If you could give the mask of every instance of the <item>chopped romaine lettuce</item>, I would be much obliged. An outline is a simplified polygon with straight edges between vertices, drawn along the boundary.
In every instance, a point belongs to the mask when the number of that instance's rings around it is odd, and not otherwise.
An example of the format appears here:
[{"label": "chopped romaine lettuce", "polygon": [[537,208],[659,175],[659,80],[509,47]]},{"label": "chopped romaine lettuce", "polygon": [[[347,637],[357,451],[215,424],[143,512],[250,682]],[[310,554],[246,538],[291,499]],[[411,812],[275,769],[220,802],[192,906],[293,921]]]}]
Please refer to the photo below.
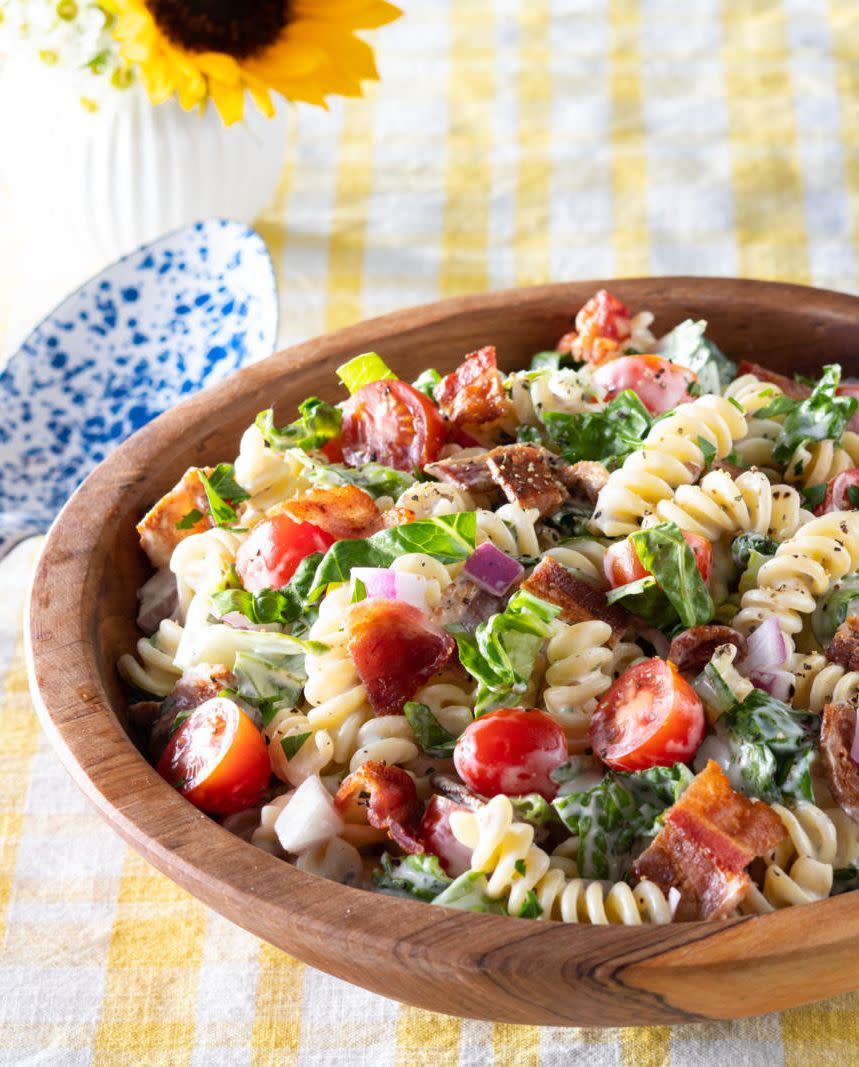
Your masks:
[{"label": "chopped romaine lettuce", "polygon": [[426,704],[411,701],[404,704],[404,714],[422,751],[428,755],[439,758],[451,757],[456,744],[457,737],[444,728]]},{"label": "chopped romaine lettuce", "polygon": [[474,871],[468,871],[458,877],[441,893],[433,899],[432,904],[470,911],[504,915],[508,914],[504,900],[490,898],[487,893],[488,882],[485,874]]},{"label": "chopped romaine lettuce", "polygon": [[338,367],[336,373],[349,392],[353,394],[366,385],[379,380],[396,380],[397,376],[387,366],[377,353],[369,352],[357,356]]},{"label": "chopped romaine lettuce", "polygon": [[542,412],[541,417],[549,437],[568,461],[593,460],[614,464],[639,447],[652,424],[652,418],[636,394],[630,390],[624,390],[611,400],[602,411],[571,414],[559,412]]},{"label": "chopped romaine lettuce", "polygon": [[442,378],[441,374],[434,368],[428,368],[422,372],[416,380],[412,384],[414,388],[423,393],[430,399],[434,401],[434,391],[437,385],[441,382]]},{"label": "chopped romaine lettuce", "polygon": [[381,858],[381,869],[374,872],[373,879],[377,888],[411,896],[424,901],[433,901],[441,893],[452,884],[452,879],[444,872],[439,860],[435,855],[423,853],[401,857],[393,857],[385,852]]},{"label": "chopped romaine lettuce", "polygon": [[818,602],[812,617],[812,629],[816,638],[824,648],[829,644],[838,628],[846,619],[848,615],[859,613],[859,574],[853,573],[834,583],[829,591]]},{"label": "chopped romaine lettuce", "polygon": [[820,380],[809,397],[800,402],[786,417],[773,451],[773,457],[777,463],[787,464],[798,447],[805,442],[819,442],[825,440],[839,441],[849,420],[856,411],[857,401],[856,397],[838,396],[837,389],[840,381],[841,369],[836,363],[824,367]]},{"label": "chopped romaine lettuce", "polygon": [[660,340],[659,353],[670,361],[693,371],[696,375],[701,392],[721,394],[722,388],[735,378],[737,371],[736,365],[724,355],[715,343],[704,336],[708,323],[704,320],[694,321],[687,318]]},{"label": "chopped romaine lettuce", "polygon": [[273,409],[268,409],[259,413],[255,423],[267,444],[277,451],[284,451],[290,448],[298,448],[305,451],[318,449],[340,434],[342,416],[339,408],[316,397],[310,397],[299,405],[299,419],[281,429],[275,426]]}]

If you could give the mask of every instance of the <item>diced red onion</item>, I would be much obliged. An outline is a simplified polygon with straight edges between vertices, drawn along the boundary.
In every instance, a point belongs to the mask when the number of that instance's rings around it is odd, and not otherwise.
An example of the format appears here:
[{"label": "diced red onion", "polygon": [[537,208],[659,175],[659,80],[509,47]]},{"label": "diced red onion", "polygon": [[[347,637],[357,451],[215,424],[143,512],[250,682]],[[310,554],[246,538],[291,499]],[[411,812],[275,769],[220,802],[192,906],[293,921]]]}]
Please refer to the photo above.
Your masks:
[{"label": "diced red onion", "polygon": [[423,576],[404,572],[399,572],[389,568],[352,568],[351,578],[359,580],[363,583],[368,598],[380,598],[398,600],[411,605],[424,612],[429,612],[426,580]]},{"label": "diced red onion", "polygon": [[775,670],[769,671],[757,670],[748,674],[749,680],[758,688],[764,690],[779,701],[788,702],[791,696],[791,687],[795,679],[791,672],[783,670]]},{"label": "diced red onion", "polygon": [[474,583],[493,595],[502,596],[524,575],[524,568],[520,562],[507,555],[487,540],[472,553],[465,565],[464,571]]},{"label": "diced red onion", "polygon": [[749,677],[760,672],[771,673],[783,666],[788,656],[788,647],[778,622],[775,618],[769,617],[748,637],[747,654],[738,668]]},{"label": "diced red onion", "polygon": [[857,713],[856,720],[856,727],[850,753],[851,758],[855,763],[859,764],[859,713]]}]

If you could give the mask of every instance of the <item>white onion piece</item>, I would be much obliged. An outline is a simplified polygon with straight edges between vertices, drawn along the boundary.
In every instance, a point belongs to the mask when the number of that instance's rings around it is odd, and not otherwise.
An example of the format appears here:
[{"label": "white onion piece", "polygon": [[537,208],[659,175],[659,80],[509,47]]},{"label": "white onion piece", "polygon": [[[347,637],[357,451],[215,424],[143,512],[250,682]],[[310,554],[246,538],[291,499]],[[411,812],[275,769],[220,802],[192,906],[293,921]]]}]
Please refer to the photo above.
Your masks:
[{"label": "white onion piece", "polygon": [[387,568],[367,568],[360,567],[351,569],[351,581],[360,580],[363,584],[368,598],[381,598],[397,600],[411,605],[426,613],[430,612],[427,594],[427,581],[423,576],[397,571]]},{"label": "white onion piece", "polygon": [[297,788],[289,803],[275,821],[274,830],[284,852],[298,854],[317,847],[341,833],[344,827],[343,821],[336,809],[331,795],[317,776],[310,776]]}]

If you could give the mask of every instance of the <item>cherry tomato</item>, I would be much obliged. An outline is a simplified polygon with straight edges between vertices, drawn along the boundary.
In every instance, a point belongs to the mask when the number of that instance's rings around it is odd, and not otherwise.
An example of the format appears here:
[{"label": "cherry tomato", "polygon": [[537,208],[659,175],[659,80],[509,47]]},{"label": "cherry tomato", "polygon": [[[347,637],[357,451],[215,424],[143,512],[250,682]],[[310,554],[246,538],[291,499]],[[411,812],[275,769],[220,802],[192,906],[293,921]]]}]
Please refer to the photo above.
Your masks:
[{"label": "cherry tomato", "polygon": [[438,458],[446,441],[446,425],[437,408],[430,399],[407,383],[395,380],[380,380],[363,386],[344,404],[341,439],[343,455],[348,464],[356,466],[369,462],[376,462],[396,469],[410,471],[416,467],[421,468]]},{"label": "cherry tomato", "polygon": [[590,737],[594,752],[611,768],[624,771],[638,771],[653,766],[668,766],[691,759],[702,741],[706,730],[705,714],[697,694],[670,662],[655,657],[631,667],[621,675],[599,702],[591,718]]},{"label": "cherry tomato", "polygon": [[227,815],[246,810],[258,803],[269,782],[271,766],[264,738],[252,721],[232,700],[216,696],[194,709],[170,739],[157,767],[159,774],[180,791],[182,795],[201,810],[211,814]]},{"label": "cherry tomato", "polygon": [[[859,383],[852,382],[842,384],[837,388],[836,393],[839,396],[845,396],[857,398],[859,401]],[[859,432],[859,405],[857,410],[851,418],[847,426],[847,429],[854,432]]]},{"label": "cherry tomato", "polygon": [[[651,573],[642,565],[631,538],[610,545],[604,559],[604,570],[606,576],[613,589],[645,577]],[[712,546],[705,537],[682,530],[683,536],[693,553],[698,570],[704,582],[708,584],[712,568]]]},{"label": "cherry tomato", "polygon": [[838,510],[857,510],[857,504],[850,498],[857,493],[850,494],[850,488],[859,487],[859,469],[853,468],[841,472],[828,482],[825,496],[823,502],[815,510],[816,515]]},{"label": "cherry tomato", "polygon": [[297,522],[287,514],[279,514],[258,524],[238,550],[236,557],[236,569],[245,588],[254,594],[266,589],[280,589],[286,586],[304,558],[316,552],[326,552],[336,539],[314,524],[307,522]]},{"label": "cherry tomato", "polygon": [[488,797],[503,793],[514,797],[536,791],[549,801],[556,795],[557,785],[550,779],[550,773],[567,760],[567,747],[564,733],[551,717],[539,709],[501,708],[483,715],[468,726],[457,742],[454,752],[454,761],[457,772],[471,789]]},{"label": "cherry tomato", "polygon": [[321,450],[330,463],[335,463],[342,464],[344,459],[342,448],[341,439],[339,436],[331,439],[323,445]]},{"label": "cherry tomato", "polygon": [[437,856],[444,871],[454,878],[470,869],[471,850],[459,842],[453,833],[450,824],[450,814],[454,811],[469,811],[465,805],[459,804],[446,797],[434,795],[429,800],[421,821],[419,837],[426,851]]},{"label": "cherry tomato", "polygon": [[688,387],[698,379],[693,371],[679,366],[660,356],[650,354],[625,356],[603,363],[593,374],[593,382],[606,390],[606,399],[610,400],[623,390],[630,389],[636,394],[651,414],[661,414],[692,399]]}]

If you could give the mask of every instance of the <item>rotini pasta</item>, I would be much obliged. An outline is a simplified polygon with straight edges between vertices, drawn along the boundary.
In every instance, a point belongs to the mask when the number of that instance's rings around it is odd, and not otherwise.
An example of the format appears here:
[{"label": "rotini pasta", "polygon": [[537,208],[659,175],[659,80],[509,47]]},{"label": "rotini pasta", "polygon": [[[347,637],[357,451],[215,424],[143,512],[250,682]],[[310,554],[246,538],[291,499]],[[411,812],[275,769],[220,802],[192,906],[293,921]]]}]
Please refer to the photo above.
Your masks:
[{"label": "rotini pasta", "polygon": [[584,538],[580,538],[549,548],[543,555],[552,557],[564,566],[590,581],[600,589],[608,585],[604,570],[606,547],[597,541]]},{"label": "rotini pasta", "polygon": [[228,566],[234,562],[238,549],[244,539],[244,534],[231,530],[215,527],[201,533],[192,535],[179,542],[171,556],[170,569],[176,576],[181,617],[184,619],[194,595],[199,592],[211,593],[221,581]]},{"label": "rotini pasta", "polygon": [[786,836],[773,855],[767,858],[765,875],[761,886],[752,885],[741,907],[746,913],[764,913],[788,906],[812,902],[830,896],[833,880],[833,864],[838,848],[837,828],[827,813],[811,803],[799,801],[792,811],[780,804],[773,805],[785,828]]},{"label": "rotini pasta", "polygon": [[611,685],[614,654],[608,646],[612,633],[610,625],[595,620],[572,625],[555,621],[547,648],[547,666],[542,701],[548,713],[563,729],[567,739],[568,749],[573,754],[584,752],[589,746],[588,731],[591,715],[599,698]]},{"label": "rotini pasta", "polygon": [[183,633],[182,626],[169,618],[161,622],[157,631],[149,638],[141,638],[136,645],[137,657],[129,653],[122,655],[118,662],[119,672],[128,683],[136,688],[159,697],[166,697],[171,691],[182,672],[175,664],[175,659]]},{"label": "rotini pasta", "polygon": [[815,486],[826,483],[843,471],[859,466],[859,434],[845,430],[839,442],[827,440],[799,445],[789,461],[785,475],[788,481],[806,487]]},{"label": "rotini pasta", "polygon": [[479,544],[488,541],[507,554],[534,557],[541,553],[535,524],[540,513],[535,509],[526,509],[514,503],[508,503],[493,511],[477,509],[477,539]]},{"label": "rotini pasta", "polygon": [[305,463],[297,450],[276,451],[270,448],[257,427],[253,425],[243,433],[238,456],[234,464],[236,481],[250,496],[241,519],[246,523],[271,507],[295,496],[312,487],[305,474]]},{"label": "rotini pasta", "polygon": [[455,485],[441,482],[418,482],[403,492],[396,501],[397,506],[407,508],[414,513],[416,520],[474,510],[474,503],[467,491]]},{"label": "rotini pasta", "polygon": [[859,704],[859,671],[848,671],[842,666],[829,660],[822,653],[794,653],[790,660],[790,668],[794,674],[794,689],[792,701],[794,707],[820,713],[828,702],[847,702]]},{"label": "rotini pasta", "polygon": [[563,368],[558,370],[547,369],[540,372],[516,372],[508,377],[507,384],[518,422],[530,425],[537,425],[544,421],[543,416],[550,412],[570,414],[599,410],[601,405],[598,401],[594,387],[584,380],[582,375],[575,370]]}]

